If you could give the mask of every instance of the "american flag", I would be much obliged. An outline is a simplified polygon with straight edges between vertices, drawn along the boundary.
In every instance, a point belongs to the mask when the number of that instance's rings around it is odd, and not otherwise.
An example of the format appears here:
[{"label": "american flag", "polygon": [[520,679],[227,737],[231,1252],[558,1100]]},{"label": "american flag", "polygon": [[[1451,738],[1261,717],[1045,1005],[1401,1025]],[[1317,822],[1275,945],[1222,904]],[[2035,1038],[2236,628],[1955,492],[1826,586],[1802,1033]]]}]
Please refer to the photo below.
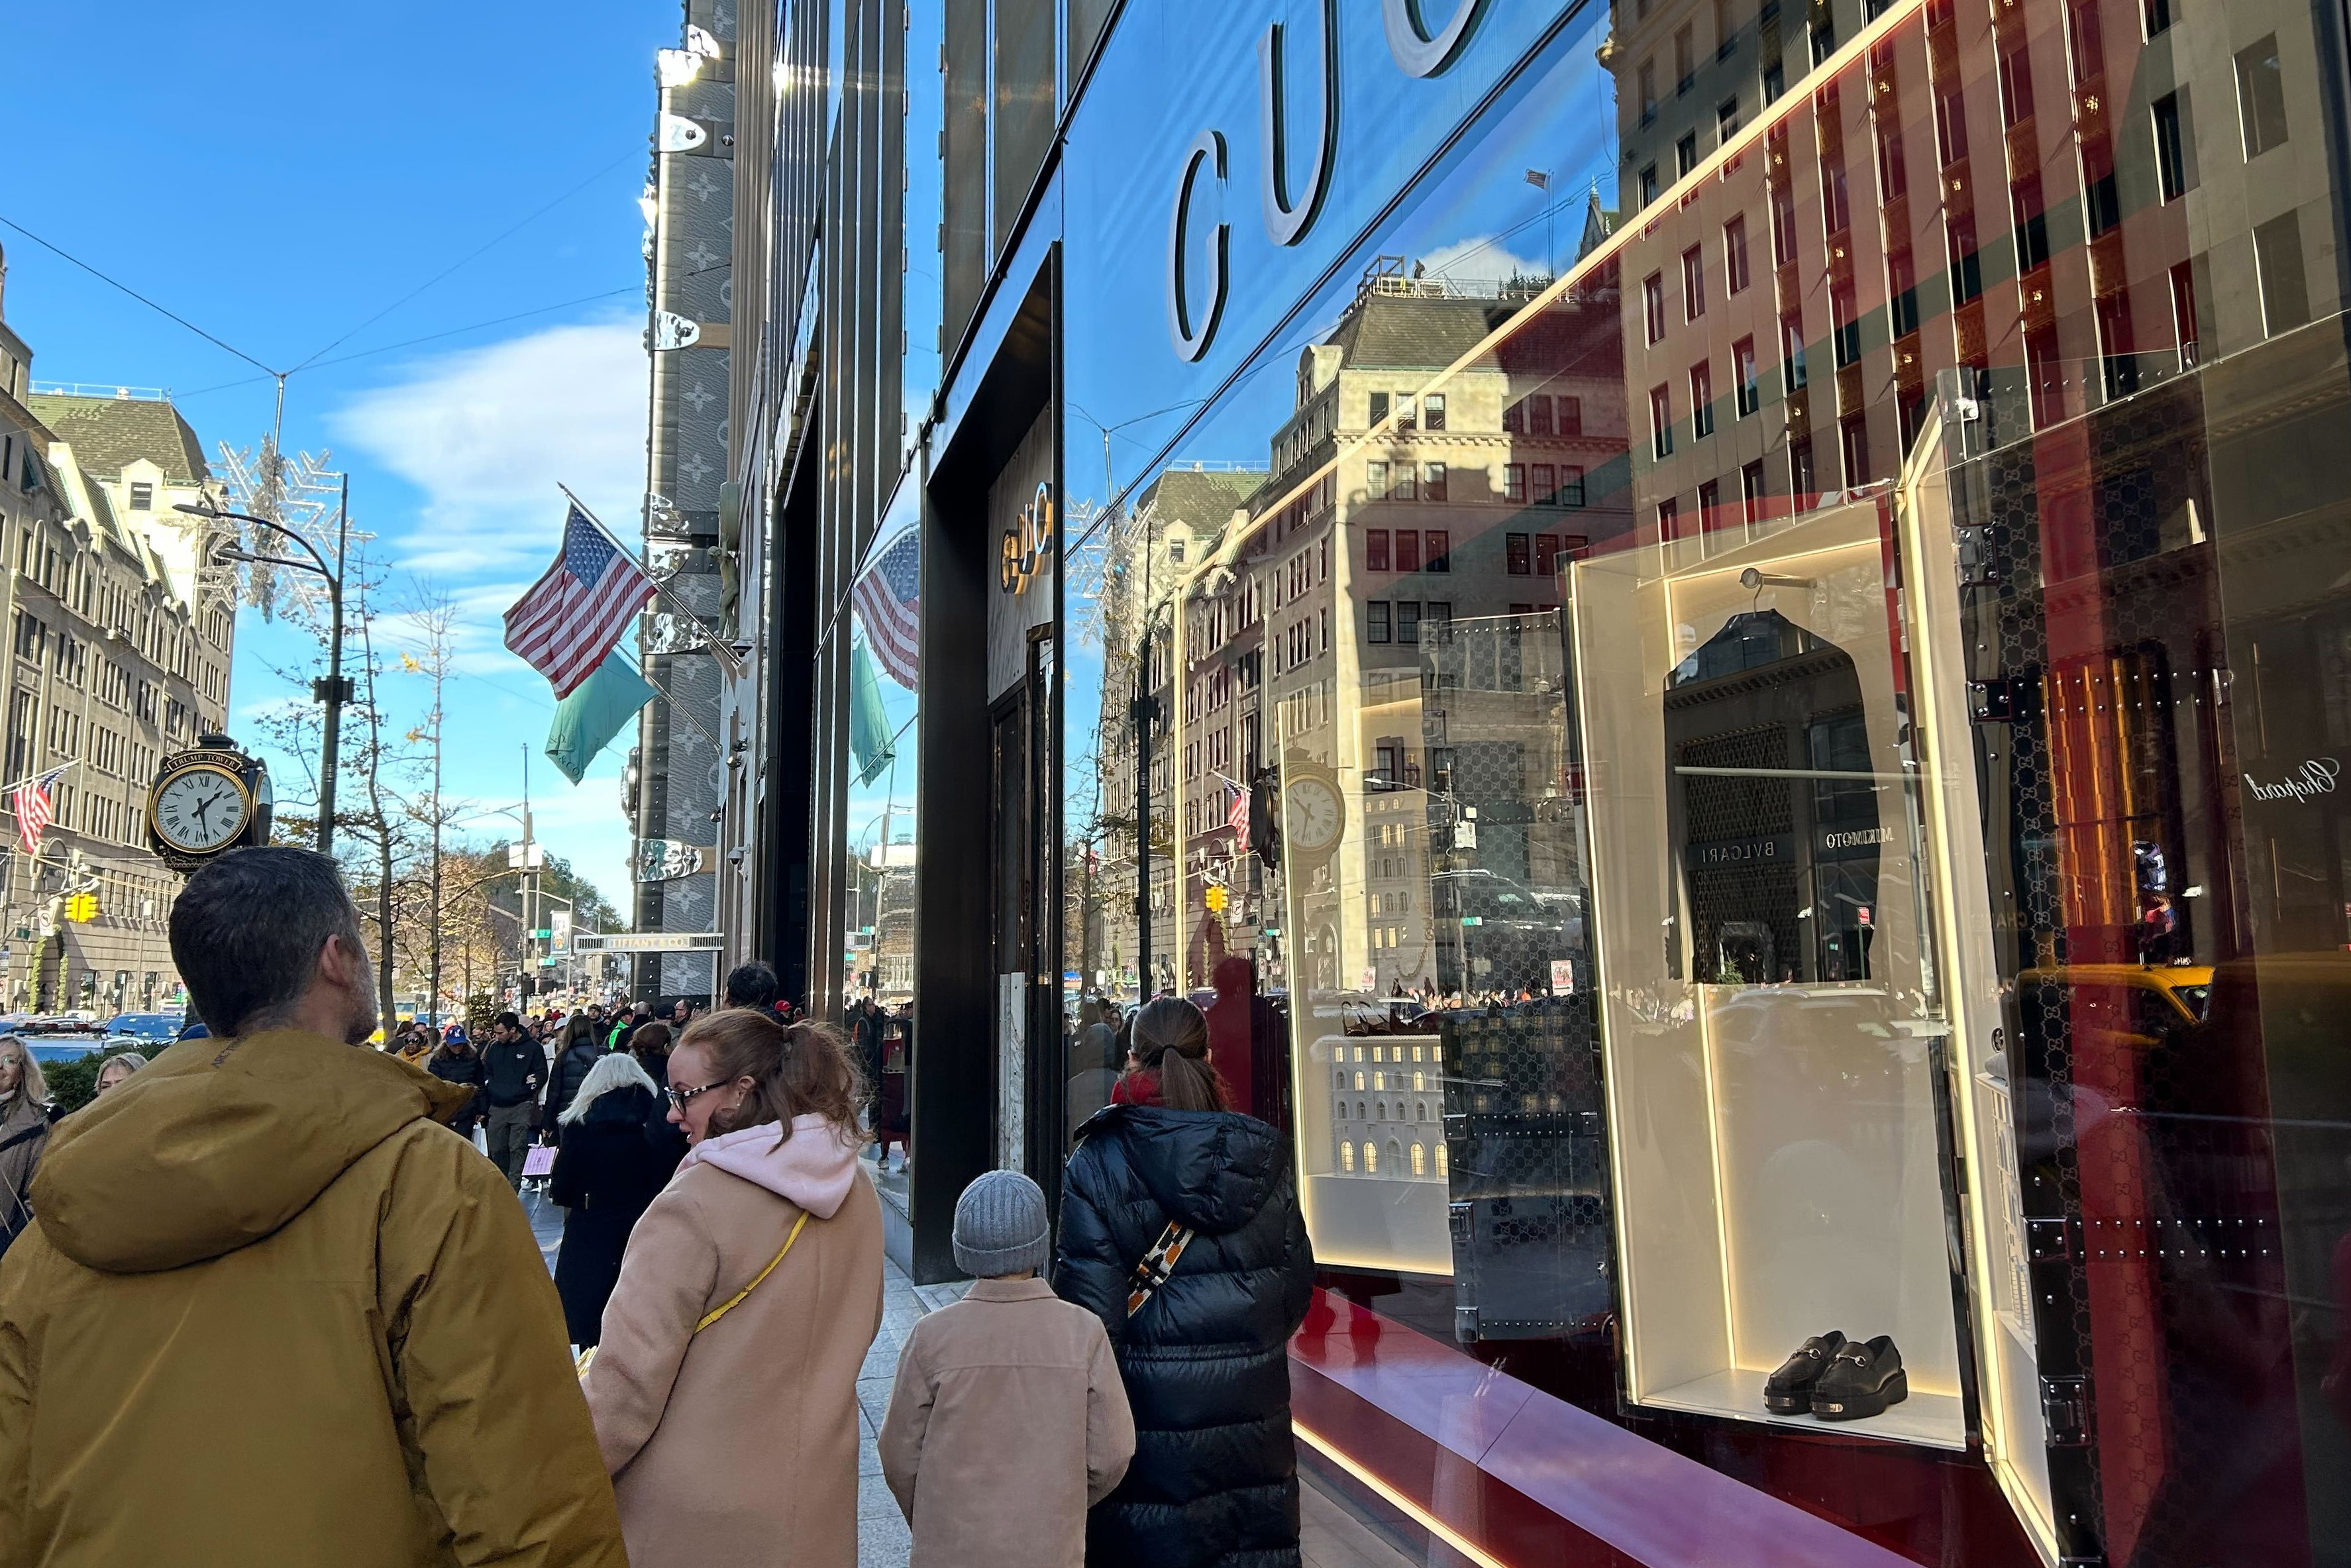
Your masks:
[{"label": "american flag", "polygon": [[919,653],[920,565],[919,531],[910,528],[900,536],[860,579],[852,595],[855,614],[864,628],[874,656],[895,682],[909,690],[918,689]]},{"label": "american flag", "polygon": [[505,645],[547,676],[559,698],[567,696],[602,663],[632,617],[654,596],[655,586],[634,560],[614,544],[575,503],[568,513],[561,551],[544,576],[505,614]]},{"label": "american flag", "polygon": [[1246,855],[1249,850],[1249,830],[1251,801],[1251,791],[1230,779],[1224,781],[1232,797],[1227,818],[1227,824],[1235,832],[1235,855]]},{"label": "american flag", "polygon": [[52,789],[68,768],[61,767],[37,777],[27,779],[16,784],[10,792],[21,846],[29,854],[37,856],[46,830],[56,820]]}]

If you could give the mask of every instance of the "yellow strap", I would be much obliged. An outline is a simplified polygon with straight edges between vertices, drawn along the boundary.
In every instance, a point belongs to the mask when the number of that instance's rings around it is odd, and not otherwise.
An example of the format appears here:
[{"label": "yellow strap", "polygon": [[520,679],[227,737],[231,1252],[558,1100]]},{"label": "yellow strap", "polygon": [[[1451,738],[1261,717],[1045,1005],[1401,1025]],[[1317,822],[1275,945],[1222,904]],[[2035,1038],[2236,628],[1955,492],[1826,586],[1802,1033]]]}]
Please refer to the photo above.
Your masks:
[{"label": "yellow strap", "polygon": [[792,1247],[809,1218],[808,1213],[804,1210],[796,1222],[783,1246],[772,1260],[746,1285],[727,1301],[707,1313],[697,1322],[694,1332],[697,1333],[710,1327],[747,1297],[782,1261]]}]

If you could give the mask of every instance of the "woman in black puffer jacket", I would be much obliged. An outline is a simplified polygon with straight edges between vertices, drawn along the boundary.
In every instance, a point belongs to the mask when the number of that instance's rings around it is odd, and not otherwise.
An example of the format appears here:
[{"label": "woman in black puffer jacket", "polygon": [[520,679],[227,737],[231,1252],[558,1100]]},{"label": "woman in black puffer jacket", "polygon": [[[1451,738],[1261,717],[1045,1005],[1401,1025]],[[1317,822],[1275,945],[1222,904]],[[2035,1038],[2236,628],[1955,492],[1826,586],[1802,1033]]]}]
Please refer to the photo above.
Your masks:
[{"label": "woman in black puffer jacket", "polygon": [[[1101,1318],[1116,1351],[1138,1437],[1125,1480],[1089,1515],[1087,1562],[1102,1568],[1295,1568],[1299,1563],[1299,1506],[1286,1348],[1309,1307],[1314,1268],[1286,1141],[1272,1125],[1222,1108],[1227,1100],[1207,1061],[1207,1019],[1190,1001],[1170,998],[1151,1002],[1134,1020],[1134,1069],[1120,1083],[1115,1102],[1087,1123],[1066,1172],[1055,1291]],[[1164,1284],[1130,1315],[1135,1271],[1173,1220],[1192,1231]]]}]

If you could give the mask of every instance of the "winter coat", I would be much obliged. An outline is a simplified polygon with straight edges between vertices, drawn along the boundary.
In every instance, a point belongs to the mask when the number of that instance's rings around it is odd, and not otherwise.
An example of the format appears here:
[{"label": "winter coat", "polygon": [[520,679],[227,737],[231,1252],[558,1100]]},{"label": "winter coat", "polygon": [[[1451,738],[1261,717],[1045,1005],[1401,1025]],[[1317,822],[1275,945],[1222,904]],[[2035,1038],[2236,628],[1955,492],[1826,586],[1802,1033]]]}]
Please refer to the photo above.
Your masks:
[{"label": "winter coat", "polygon": [[480,1053],[469,1051],[462,1053],[444,1049],[434,1052],[425,1065],[425,1071],[447,1082],[471,1086],[476,1091],[470,1102],[450,1120],[454,1125],[467,1129],[487,1113],[486,1096],[480,1092],[486,1078],[486,1067]]},{"label": "winter coat", "polygon": [[[583,1382],[606,1466],[612,1475],[632,1568],[703,1568],[742,1562],[777,1568],[853,1568],[857,1562],[859,1372],[881,1322],[883,1236],[879,1201],[856,1163],[856,1145],[817,1115],[802,1115],[778,1148],[779,1125],[768,1123],[701,1143],[635,1226],[603,1319],[601,1346]],[[787,1257],[718,1321],[697,1334],[696,1322],[746,1289],[777,1256],[803,1212],[810,1218]]]},{"label": "winter coat", "polygon": [[5,1254],[16,1238],[31,1224],[33,1216],[31,1190],[35,1176],[50,1135],[50,1108],[34,1101],[21,1087],[0,1104],[0,1254]]},{"label": "winter coat", "polygon": [[1084,1559],[1086,1511],[1117,1485],[1134,1452],[1134,1432],[1114,1358],[1100,1322],[1081,1308],[1057,1300],[1045,1281],[977,1280],[963,1300],[917,1322],[902,1354],[877,1450],[884,1477],[913,1530],[912,1568],[1079,1568]]},{"label": "winter coat", "polygon": [[653,1097],[643,1088],[629,1084],[599,1096],[578,1121],[566,1128],[552,1172],[551,1200],[567,1210],[554,1278],[562,1301],[570,1343],[580,1346],[598,1345],[604,1307],[617,1281],[630,1231],[676,1167],[653,1142],[650,1121]]},{"label": "winter coat", "polygon": [[485,1092],[489,1108],[506,1108],[535,1099],[538,1092],[532,1079],[543,1083],[547,1075],[546,1055],[540,1045],[526,1037],[513,1041],[494,1041],[481,1051],[486,1071]]},{"label": "winter coat", "polygon": [[34,1186],[37,1223],[0,1265],[0,1561],[57,1568],[334,1563],[340,1568],[496,1563],[533,1568],[625,1568],[619,1522],[564,1342],[559,1306],[524,1214],[496,1170],[434,1117],[463,1106],[468,1093],[385,1055],[293,1030],[183,1043],[57,1129]]},{"label": "winter coat", "polygon": [[[1315,1270],[1285,1139],[1270,1125],[1241,1114],[1113,1104],[1089,1122],[1066,1168],[1055,1291],[1100,1318],[1117,1354],[1137,1433],[1135,1458],[1123,1484],[1089,1516],[1087,1562],[1126,1568],[1291,1568],[1299,1563],[1299,1498],[1290,1412],[1287,1343],[1304,1319]],[[1196,1230],[1169,1280],[1131,1319],[1126,1311],[1132,1272],[1173,1218]]]},{"label": "winter coat", "polygon": [[571,1104],[593,1063],[605,1053],[591,1041],[565,1049],[557,1056],[549,1071],[544,1125],[557,1128],[561,1113]]}]

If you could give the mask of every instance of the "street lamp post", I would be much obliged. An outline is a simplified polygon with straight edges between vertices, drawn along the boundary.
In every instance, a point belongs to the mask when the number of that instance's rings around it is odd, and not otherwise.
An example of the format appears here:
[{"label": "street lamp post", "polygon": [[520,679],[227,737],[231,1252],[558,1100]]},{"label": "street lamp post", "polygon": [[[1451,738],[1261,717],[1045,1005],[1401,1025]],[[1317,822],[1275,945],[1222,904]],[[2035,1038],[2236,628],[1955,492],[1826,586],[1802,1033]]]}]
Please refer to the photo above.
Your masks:
[{"label": "street lamp post", "polygon": [[276,555],[255,554],[231,545],[215,546],[213,558],[277,565],[318,575],[326,583],[330,607],[329,673],[323,680],[312,680],[313,698],[325,704],[319,806],[318,851],[331,854],[341,708],[353,695],[354,686],[341,673],[344,619],[343,584],[348,536],[348,473],[342,476],[335,566],[329,570],[322,553],[300,534],[270,519],[219,508],[210,504],[175,504],[175,510],[215,520],[232,518],[255,525],[291,540],[313,558],[308,561]]}]

